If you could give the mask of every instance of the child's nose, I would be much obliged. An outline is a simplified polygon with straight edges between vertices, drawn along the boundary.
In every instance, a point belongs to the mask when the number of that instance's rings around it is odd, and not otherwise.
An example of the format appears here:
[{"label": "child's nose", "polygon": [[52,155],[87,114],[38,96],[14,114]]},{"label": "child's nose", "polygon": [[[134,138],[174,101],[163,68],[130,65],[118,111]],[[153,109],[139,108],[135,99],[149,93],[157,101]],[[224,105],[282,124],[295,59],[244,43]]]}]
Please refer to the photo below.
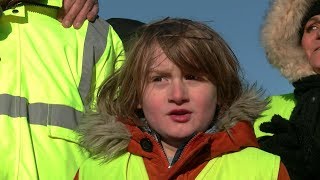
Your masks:
[{"label": "child's nose", "polygon": [[172,103],[174,103],[180,105],[184,103],[189,101],[188,92],[187,86],[181,81],[177,81],[172,83],[169,89],[168,96],[168,101]]}]

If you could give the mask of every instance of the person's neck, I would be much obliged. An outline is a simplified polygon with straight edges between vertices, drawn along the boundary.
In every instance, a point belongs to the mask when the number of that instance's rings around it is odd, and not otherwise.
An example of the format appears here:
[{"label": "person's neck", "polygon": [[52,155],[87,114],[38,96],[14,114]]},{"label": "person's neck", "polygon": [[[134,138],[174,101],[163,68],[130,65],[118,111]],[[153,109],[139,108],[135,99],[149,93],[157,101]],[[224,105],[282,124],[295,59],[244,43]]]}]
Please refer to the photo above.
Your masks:
[{"label": "person's neck", "polygon": [[173,158],[178,148],[176,147],[178,146],[174,146],[167,143],[163,141],[161,141],[162,146],[165,153],[168,159]]}]

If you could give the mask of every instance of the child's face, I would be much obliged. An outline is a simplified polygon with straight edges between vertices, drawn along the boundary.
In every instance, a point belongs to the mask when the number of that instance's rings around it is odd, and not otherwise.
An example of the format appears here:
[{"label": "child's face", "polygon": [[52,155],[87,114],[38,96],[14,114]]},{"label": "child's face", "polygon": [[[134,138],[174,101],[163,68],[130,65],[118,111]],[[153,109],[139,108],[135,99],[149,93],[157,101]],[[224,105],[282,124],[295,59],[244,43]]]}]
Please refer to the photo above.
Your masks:
[{"label": "child's face", "polygon": [[166,57],[166,55],[159,50],[156,57],[154,65],[151,68],[151,72],[148,76],[147,83],[143,94],[141,108],[142,108],[146,119],[150,127],[160,134],[162,142],[163,141],[170,144],[179,144],[187,137],[191,135],[195,132],[203,131],[207,130],[214,117],[217,101],[217,90],[214,84],[209,81],[206,77],[199,76],[199,72],[184,73]]}]

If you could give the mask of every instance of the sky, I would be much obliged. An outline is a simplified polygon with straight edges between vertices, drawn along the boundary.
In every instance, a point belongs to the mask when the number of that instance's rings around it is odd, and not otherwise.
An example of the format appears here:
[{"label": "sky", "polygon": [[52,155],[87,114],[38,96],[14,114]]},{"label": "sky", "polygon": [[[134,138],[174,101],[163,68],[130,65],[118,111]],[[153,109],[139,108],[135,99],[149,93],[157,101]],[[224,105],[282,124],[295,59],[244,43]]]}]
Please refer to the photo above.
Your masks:
[{"label": "sky", "polygon": [[146,22],[157,20],[166,17],[172,17],[187,18],[199,21],[204,22],[218,32],[223,37],[233,50],[239,61],[245,77],[250,84],[254,83],[266,90],[265,96],[271,95],[289,93],[293,91],[292,85],[282,76],[278,70],[270,65],[266,59],[264,50],[261,45],[260,40],[260,30],[267,10],[270,4],[269,0],[200,0],[196,1],[186,0],[160,0],[156,1],[152,0],[117,0],[111,1],[103,0],[99,0],[99,16],[105,19],[112,18],[129,18]]}]

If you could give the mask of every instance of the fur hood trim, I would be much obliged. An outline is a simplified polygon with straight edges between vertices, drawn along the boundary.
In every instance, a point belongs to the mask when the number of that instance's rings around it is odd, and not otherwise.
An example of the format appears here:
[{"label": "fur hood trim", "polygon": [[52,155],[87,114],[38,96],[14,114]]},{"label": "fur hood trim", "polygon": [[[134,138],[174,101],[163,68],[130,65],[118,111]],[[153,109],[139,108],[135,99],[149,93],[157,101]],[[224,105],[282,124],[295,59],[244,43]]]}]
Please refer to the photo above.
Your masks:
[{"label": "fur hood trim", "polygon": [[[98,114],[90,114],[80,125],[78,131],[80,134],[80,143],[84,148],[88,150],[92,158],[96,159],[100,159],[103,161],[107,161],[111,158],[120,155],[126,151],[131,138],[131,135],[124,124],[115,118],[111,116]],[[222,114],[215,124],[215,127],[218,132],[223,131],[228,131],[228,129],[232,127],[239,121],[249,121],[252,125],[255,120],[260,116],[261,112],[265,110],[268,102],[263,98],[263,90],[256,90],[254,86],[245,90],[241,97],[238,98],[231,106],[231,107]]]},{"label": "fur hood trim", "polygon": [[286,77],[289,81],[293,82],[302,78],[311,75],[315,73],[312,68],[309,64],[306,56],[300,44],[299,30],[301,25],[301,21],[308,10],[315,0],[274,0],[272,4],[266,17],[264,25],[262,26],[261,37],[262,43],[265,49],[267,57],[269,61],[274,67],[278,68],[285,78]]}]

